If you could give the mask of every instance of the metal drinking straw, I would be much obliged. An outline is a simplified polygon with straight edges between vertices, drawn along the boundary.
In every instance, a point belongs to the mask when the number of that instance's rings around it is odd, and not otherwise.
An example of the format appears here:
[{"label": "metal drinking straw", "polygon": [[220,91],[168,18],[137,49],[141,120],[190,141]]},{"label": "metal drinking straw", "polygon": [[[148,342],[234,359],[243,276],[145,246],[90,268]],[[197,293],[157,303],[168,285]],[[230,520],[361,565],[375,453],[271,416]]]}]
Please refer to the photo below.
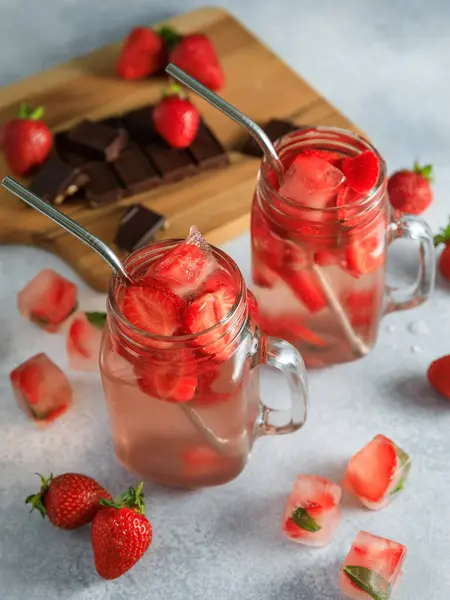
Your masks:
[{"label": "metal drinking straw", "polygon": [[[267,159],[273,167],[280,182],[283,174],[283,167],[275,148],[266,134],[256,123],[222,98],[213,92],[173,63],[169,63],[165,69],[168,74],[199,95],[209,103],[248,131],[259,145]],[[343,308],[328,281],[326,276],[318,266],[314,265],[313,269],[317,276],[331,309],[335,314],[341,325],[342,330],[349,344],[357,355],[362,356],[368,353],[369,349],[363,341],[356,334]]]}]

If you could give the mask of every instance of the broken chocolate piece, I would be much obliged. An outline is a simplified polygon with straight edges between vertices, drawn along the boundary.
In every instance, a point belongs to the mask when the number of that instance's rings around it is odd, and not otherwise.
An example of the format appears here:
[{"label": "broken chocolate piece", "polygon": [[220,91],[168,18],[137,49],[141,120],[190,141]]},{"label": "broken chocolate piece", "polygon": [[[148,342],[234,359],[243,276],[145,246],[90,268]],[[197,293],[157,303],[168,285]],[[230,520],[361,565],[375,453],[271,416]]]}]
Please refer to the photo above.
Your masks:
[{"label": "broken chocolate piece", "polygon": [[122,149],[126,146],[128,138],[127,133],[121,129],[115,129],[106,125],[84,120],[67,133],[64,143],[66,144],[66,150],[80,154],[89,159],[98,160],[105,160],[109,162],[116,160]]},{"label": "broken chocolate piece", "polygon": [[165,221],[164,217],[148,209],[141,205],[134,205],[125,213],[120,222],[116,235],[115,242],[119,248],[131,252],[139,248],[152,240],[156,232],[164,226]]},{"label": "broken chocolate piece", "polygon": [[143,150],[162,178],[163,182],[168,183],[178,181],[194,174],[198,171],[197,167],[188,151],[172,148],[163,141],[158,141],[148,145]]},{"label": "broken chocolate piece", "polygon": [[95,207],[102,206],[113,203],[121,199],[124,195],[124,190],[121,185],[110,166],[105,163],[98,162],[89,164],[85,168],[86,175],[89,175],[89,182],[85,187],[86,197],[89,202],[91,207]]},{"label": "broken chocolate piece", "polygon": [[138,143],[142,146],[145,146],[159,139],[159,137],[153,123],[153,106],[152,105],[131,111],[123,116],[123,124],[125,128],[132,140]]},{"label": "broken chocolate piece", "polygon": [[93,161],[88,158],[77,152],[73,152],[67,148],[71,145],[67,141],[67,132],[60,132],[54,136],[54,144],[56,152],[60,159],[65,163],[73,167],[78,167],[80,168]]},{"label": "broken chocolate piece", "polygon": [[129,195],[134,195],[151,189],[158,186],[161,180],[155,169],[141,150],[137,145],[132,144],[122,151],[117,160],[111,163],[117,176]]},{"label": "broken chocolate piece", "polygon": [[[262,127],[271,142],[274,142],[285,135],[301,128],[290,121],[277,119],[271,119]],[[241,150],[242,153],[248,155],[262,158],[263,154],[262,150],[254,139],[255,138],[249,136]]]},{"label": "broken chocolate piece", "polygon": [[67,165],[56,156],[52,156],[43,165],[33,180],[30,186],[30,190],[47,202],[57,205],[61,204],[69,196],[73,196],[82,188],[86,185],[89,180],[89,176],[84,172],[77,168]]},{"label": "broken chocolate piece", "polygon": [[108,117],[97,122],[100,124],[110,127],[114,129],[124,129],[124,126],[123,121],[121,117],[113,116],[112,117]]},{"label": "broken chocolate piece", "polygon": [[225,166],[229,163],[229,160],[225,150],[221,144],[209,128],[203,123],[201,123],[196,137],[188,149],[197,165],[202,169],[207,169]]}]

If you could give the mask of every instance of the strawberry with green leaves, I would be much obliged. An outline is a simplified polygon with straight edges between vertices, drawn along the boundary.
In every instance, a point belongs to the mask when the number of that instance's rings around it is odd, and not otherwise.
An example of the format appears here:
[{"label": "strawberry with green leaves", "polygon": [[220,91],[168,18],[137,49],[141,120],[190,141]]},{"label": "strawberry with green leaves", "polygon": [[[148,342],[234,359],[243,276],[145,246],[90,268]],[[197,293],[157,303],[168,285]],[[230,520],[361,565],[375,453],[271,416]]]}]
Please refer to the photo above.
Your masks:
[{"label": "strawberry with green leaves", "polygon": [[115,501],[107,499],[101,501],[102,507],[97,513],[92,523],[91,532],[91,540],[97,573],[103,578],[109,580],[118,578],[132,568],[142,557],[148,549],[152,540],[152,527],[145,514],[144,496],[142,492],[143,482],[135,490],[132,486]]},{"label": "strawberry with green leaves", "polygon": [[450,222],[445,229],[442,229],[440,233],[435,236],[434,241],[436,247],[444,243],[444,247],[439,259],[438,266],[440,272],[444,278],[448,281],[450,281]]},{"label": "strawberry with green leaves", "polygon": [[155,107],[153,111],[153,121],[155,128],[162,138],[173,148],[187,148],[194,140],[197,134],[200,123],[200,115],[196,107],[182,93],[181,89],[177,84],[173,84]]},{"label": "strawberry with green leaves", "polygon": [[394,173],[389,179],[387,188],[390,202],[393,208],[401,213],[419,215],[427,209],[433,200],[433,193],[431,188],[432,178],[432,165],[427,165],[422,167],[417,161],[412,170],[405,169]]},{"label": "strawberry with green leaves", "polygon": [[74,529],[82,526],[91,521],[101,507],[100,503],[102,499],[111,500],[110,494],[93,479],[85,475],[73,473],[67,473],[54,477],[50,475],[49,479],[39,475],[41,482],[41,489],[37,494],[31,495],[26,499],[26,503],[31,505],[32,510],[37,509],[43,517],[47,517],[54,526],[64,529]]},{"label": "strawberry with green leaves", "polygon": [[132,80],[141,79],[159,71],[163,68],[165,59],[165,50],[163,38],[156,32],[146,27],[135,27],[129,34],[122,48],[116,67],[117,74],[123,79]]}]

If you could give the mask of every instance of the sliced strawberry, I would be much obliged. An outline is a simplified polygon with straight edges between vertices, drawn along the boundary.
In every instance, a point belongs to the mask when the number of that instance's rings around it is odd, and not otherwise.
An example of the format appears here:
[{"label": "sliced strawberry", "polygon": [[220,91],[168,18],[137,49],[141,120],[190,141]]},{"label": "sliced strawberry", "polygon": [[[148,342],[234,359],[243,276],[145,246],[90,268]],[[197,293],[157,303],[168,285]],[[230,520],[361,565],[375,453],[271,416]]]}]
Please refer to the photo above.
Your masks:
[{"label": "sliced strawberry", "polygon": [[383,265],[385,261],[384,245],[383,241],[378,234],[373,234],[365,237],[352,239],[346,249],[346,257],[347,269],[353,276],[358,277],[365,274],[373,272]]},{"label": "sliced strawberry", "polygon": [[222,269],[217,268],[206,280],[202,289],[202,293],[212,293],[223,287],[226,287],[234,290],[237,287],[231,276]]},{"label": "sliced strawberry", "polygon": [[313,313],[320,311],[327,306],[327,301],[320,284],[315,274],[310,271],[302,270],[304,271],[286,271],[282,276],[285,281],[308,310]]},{"label": "sliced strawberry", "polygon": [[166,367],[158,365],[159,366],[150,366],[147,370],[138,370],[137,382],[140,389],[145,393],[153,397],[170,402],[177,403],[182,403],[190,401],[194,397],[198,382],[197,377],[192,374],[183,374],[181,369],[177,369],[173,364]]},{"label": "sliced strawberry", "polygon": [[339,166],[342,159],[342,155],[337,152],[332,151],[328,150],[316,149],[307,149],[300,152],[301,156],[305,157],[312,157],[317,158],[328,161],[330,163],[334,166]]},{"label": "sliced strawberry", "polygon": [[375,318],[377,318],[377,294],[371,289],[367,289],[365,290],[358,290],[350,292],[343,297],[343,304],[347,312],[351,324],[356,327],[361,326],[361,327],[370,325]]},{"label": "sliced strawberry", "polygon": [[151,277],[155,277],[165,283],[173,292],[182,297],[193,294],[203,283],[216,267],[216,262],[208,245],[195,227],[191,227],[188,238],[167,252],[158,260],[152,264],[144,278]]},{"label": "sliced strawberry", "polygon": [[320,250],[314,253],[314,262],[318,265],[324,267],[330,266],[339,263],[340,258],[338,253],[330,250]]},{"label": "sliced strawberry", "polygon": [[126,319],[134,326],[148,333],[164,336],[171,336],[178,330],[181,325],[181,316],[185,305],[184,301],[170,291],[163,288],[152,287],[144,285],[130,285],[125,291],[122,306],[122,312]]},{"label": "sliced strawberry", "polygon": [[384,497],[394,477],[397,466],[397,457],[394,444],[386,437],[378,435],[370,442],[350,460],[344,481],[345,486],[356,495],[374,503],[380,502]]},{"label": "sliced strawberry", "polygon": [[357,217],[360,210],[357,206],[353,206],[365,196],[355,191],[346,185],[343,185],[338,191],[336,199],[336,206],[339,208],[338,215],[339,220],[344,221]]},{"label": "sliced strawberry", "polygon": [[346,179],[347,185],[360,194],[366,194],[374,187],[378,180],[380,172],[380,165],[377,157],[372,151],[365,151],[358,155],[346,158],[342,161],[341,167]]},{"label": "sliced strawberry", "polygon": [[[193,300],[186,309],[185,314],[185,325],[188,332],[192,334],[198,334],[218,324],[231,310],[235,301],[235,293],[227,287],[223,286],[213,293],[206,293]],[[225,349],[229,341],[229,336],[223,336],[223,331],[215,331],[207,334],[198,336],[196,340],[199,345],[204,346],[204,350],[209,353],[217,353]]]},{"label": "sliced strawberry", "polygon": [[292,539],[296,539],[307,536],[308,532],[300,527],[293,521],[292,516],[285,521],[283,528],[284,532]]}]

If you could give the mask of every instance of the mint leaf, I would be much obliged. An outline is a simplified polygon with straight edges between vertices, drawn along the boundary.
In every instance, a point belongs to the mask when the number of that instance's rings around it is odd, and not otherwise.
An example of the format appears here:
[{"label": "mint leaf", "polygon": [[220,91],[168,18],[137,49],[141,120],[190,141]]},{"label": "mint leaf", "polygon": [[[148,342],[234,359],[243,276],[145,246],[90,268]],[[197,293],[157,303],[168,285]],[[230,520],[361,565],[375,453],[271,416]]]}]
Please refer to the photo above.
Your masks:
[{"label": "mint leaf", "polygon": [[40,325],[44,325],[42,326],[48,325],[49,322],[48,321],[46,318],[34,315],[31,315],[31,320],[37,324]]},{"label": "mint leaf", "polygon": [[107,316],[105,312],[85,312],[86,316],[89,322],[100,329],[103,329],[104,325],[105,325]]},{"label": "mint leaf", "polygon": [[402,449],[397,446],[395,446],[397,457],[400,463],[400,467],[399,468],[403,470],[403,474],[396,487],[392,492],[392,495],[402,490],[405,484],[409,474],[411,466],[411,461],[409,455],[405,453]]},{"label": "mint leaf", "polygon": [[307,510],[302,507],[298,507],[294,512],[292,516],[292,519],[295,524],[302,529],[309,532],[314,533],[321,530],[321,526],[319,526],[313,518],[308,514]]},{"label": "mint leaf", "polygon": [[348,578],[360,589],[370,596],[374,600],[389,600],[391,589],[390,583],[377,573],[365,567],[353,566],[347,566],[342,570]]}]

